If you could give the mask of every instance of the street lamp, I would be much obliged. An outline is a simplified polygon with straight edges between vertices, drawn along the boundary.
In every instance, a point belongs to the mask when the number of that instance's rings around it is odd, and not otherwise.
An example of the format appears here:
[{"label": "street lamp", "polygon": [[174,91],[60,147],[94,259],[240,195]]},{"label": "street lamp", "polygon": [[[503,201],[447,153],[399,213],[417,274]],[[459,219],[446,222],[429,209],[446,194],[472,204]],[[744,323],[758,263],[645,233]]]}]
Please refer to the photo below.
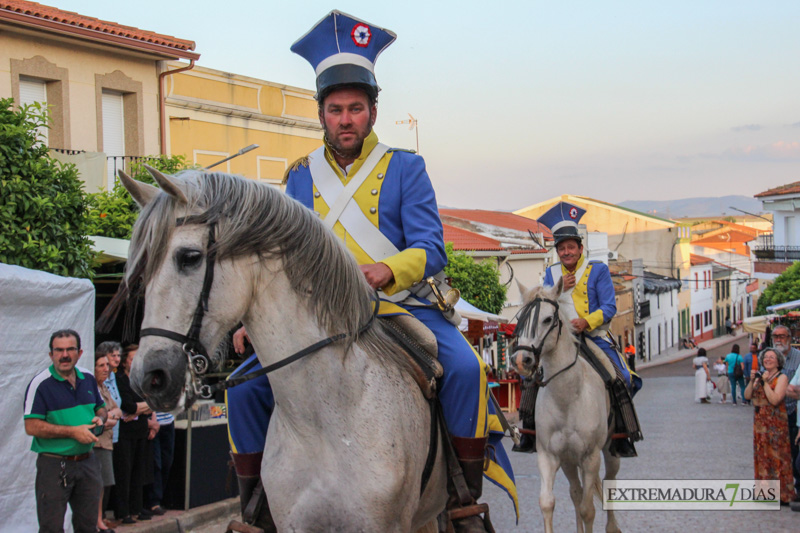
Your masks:
[{"label": "street lamp", "polygon": [[396,121],[396,124],[409,124],[409,130],[414,129],[416,134],[416,153],[419,154],[419,150],[418,127],[418,120],[416,119],[409,113],[409,120]]},{"label": "street lamp", "polygon": [[253,150],[260,147],[256,144],[252,144],[241,149],[236,153],[206,167],[205,166],[205,170],[208,170],[220,164],[230,160],[243,154]]}]

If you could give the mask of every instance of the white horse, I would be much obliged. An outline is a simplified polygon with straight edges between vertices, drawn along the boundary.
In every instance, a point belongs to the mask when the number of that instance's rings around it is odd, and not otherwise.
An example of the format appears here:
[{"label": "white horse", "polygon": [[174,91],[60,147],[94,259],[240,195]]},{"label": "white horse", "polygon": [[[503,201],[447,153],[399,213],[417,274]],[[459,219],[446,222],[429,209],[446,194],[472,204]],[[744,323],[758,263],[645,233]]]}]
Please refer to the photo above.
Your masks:
[{"label": "white horse", "polygon": [[[535,408],[537,454],[541,481],[539,504],[543,515],[546,533],[553,533],[553,512],[555,505],[553,485],[559,467],[563,470],[570,484],[570,493],[575,509],[578,533],[592,533],[595,514],[593,496],[601,497],[600,463],[602,455],[605,461],[605,480],[615,479],[621,460],[609,452],[613,428],[608,423],[611,406],[609,395],[600,376],[579,354],[578,339],[572,334],[570,322],[558,306],[558,299],[562,291],[562,283],[560,279],[557,286],[548,289],[540,287],[529,290],[521,286],[525,304],[520,313],[517,327],[518,349],[512,361],[522,376],[530,377],[541,366],[544,384],[539,391]],[[606,532],[620,532],[613,512],[609,510]],[[611,374],[615,373],[612,364],[602,352],[596,352]]]},{"label": "white horse", "polygon": [[[172,410],[190,405],[196,399],[188,345],[215,347],[226,331],[243,321],[261,362],[265,367],[325,338],[344,333],[348,336],[270,374],[275,404],[266,441],[261,474],[278,531],[309,532],[411,532],[433,521],[446,504],[446,471],[440,447],[428,485],[421,495],[421,480],[429,448],[430,407],[408,370],[405,356],[391,344],[378,323],[359,333],[373,317],[372,293],[351,254],[311,211],[270,186],[223,174],[191,172],[173,178],[151,171],[161,189],[122,176],[123,184],[142,208],[132,239],[127,282],[133,288],[138,282],[131,273],[139,271],[145,292],[143,335],[131,373],[132,384],[155,410]],[[214,275],[207,295],[202,295],[210,266]],[[197,338],[189,340],[192,324],[197,322]]]}]

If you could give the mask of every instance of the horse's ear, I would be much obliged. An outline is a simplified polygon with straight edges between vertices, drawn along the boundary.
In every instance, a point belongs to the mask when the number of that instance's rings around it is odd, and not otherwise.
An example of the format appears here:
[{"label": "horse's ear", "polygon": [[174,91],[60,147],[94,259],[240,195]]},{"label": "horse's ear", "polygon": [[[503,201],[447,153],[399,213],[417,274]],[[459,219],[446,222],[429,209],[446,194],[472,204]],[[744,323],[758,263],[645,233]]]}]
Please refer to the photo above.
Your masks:
[{"label": "horse's ear", "polygon": [[160,191],[158,188],[150,184],[138,181],[126,174],[123,170],[119,169],[118,174],[120,181],[125,188],[131,195],[135,202],[141,207],[143,207],[149,203]]},{"label": "horse's ear", "polygon": [[525,302],[527,299],[528,294],[530,289],[522,283],[519,279],[520,278],[515,278],[523,302]]},{"label": "horse's ear", "polygon": [[563,277],[559,277],[558,283],[556,284],[557,296],[561,295],[563,291],[563,286],[564,284]]},{"label": "horse's ear", "polygon": [[188,203],[186,196],[177,183],[173,179],[154,168],[148,165],[144,164],[145,169],[148,171],[164,192],[170,195],[179,203],[183,204]]}]

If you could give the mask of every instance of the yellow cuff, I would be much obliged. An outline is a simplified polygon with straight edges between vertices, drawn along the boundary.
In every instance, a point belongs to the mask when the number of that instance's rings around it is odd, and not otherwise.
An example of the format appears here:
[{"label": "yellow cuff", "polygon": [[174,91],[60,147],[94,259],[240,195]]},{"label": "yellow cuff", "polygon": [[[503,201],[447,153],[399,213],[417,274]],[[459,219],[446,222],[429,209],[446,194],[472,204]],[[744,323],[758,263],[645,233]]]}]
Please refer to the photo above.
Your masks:
[{"label": "yellow cuff", "polygon": [[589,325],[589,331],[593,330],[600,326],[604,323],[604,318],[602,310],[598,309],[585,317]]},{"label": "yellow cuff", "polygon": [[416,248],[409,248],[400,252],[381,261],[391,269],[394,277],[392,281],[384,287],[382,289],[385,294],[390,296],[407,289],[422,280],[424,274],[426,262],[426,253],[424,249]]}]

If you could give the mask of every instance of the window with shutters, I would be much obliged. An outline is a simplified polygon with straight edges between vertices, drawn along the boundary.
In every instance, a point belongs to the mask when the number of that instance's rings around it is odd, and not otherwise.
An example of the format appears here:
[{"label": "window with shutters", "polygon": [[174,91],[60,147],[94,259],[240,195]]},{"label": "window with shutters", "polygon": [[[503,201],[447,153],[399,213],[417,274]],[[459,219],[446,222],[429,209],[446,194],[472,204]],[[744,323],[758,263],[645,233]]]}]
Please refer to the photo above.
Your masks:
[{"label": "window with shutters", "polygon": [[122,167],[123,157],[125,153],[125,143],[123,94],[115,91],[102,90],[102,116],[103,150],[107,157],[107,164],[108,190],[114,189],[116,169]]},{"label": "window with shutters", "polygon": [[[19,80],[19,105],[31,105],[36,103],[40,103],[44,109],[47,105],[47,91],[46,82],[43,80],[21,76]],[[37,130],[37,135],[44,144],[48,146],[48,128],[44,126],[40,126]]]}]

